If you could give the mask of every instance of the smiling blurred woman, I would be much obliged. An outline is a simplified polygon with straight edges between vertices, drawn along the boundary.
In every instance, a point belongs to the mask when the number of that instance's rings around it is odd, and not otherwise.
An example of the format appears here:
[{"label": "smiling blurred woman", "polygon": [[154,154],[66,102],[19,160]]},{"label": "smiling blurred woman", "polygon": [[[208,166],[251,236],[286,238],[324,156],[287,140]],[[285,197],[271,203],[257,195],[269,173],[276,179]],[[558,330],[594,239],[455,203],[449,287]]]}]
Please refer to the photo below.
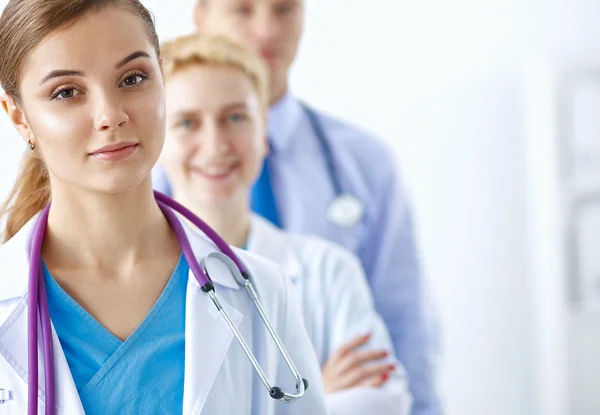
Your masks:
[{"label": "smiling blurred woman", "polygon": [[168,175],[174,198],[202,217],[231,244],[266,257],[280,264],[297,288],[307,330],[321,365],[328,409],[332,415],[362,415],[370,412],[380,415],[404,415],[409,413],[412,400],[404,370],[395,358],[389,334],[376,310],[359,260],[344,248],[317,237],[285,232],[250,211],[250,189],[259,174],[267,150],[266,121],[268,94],[266,69],[259,58],[240,45],[223,37],[186,35],[162,45],[166,91],[166,142],[159,163]]}]

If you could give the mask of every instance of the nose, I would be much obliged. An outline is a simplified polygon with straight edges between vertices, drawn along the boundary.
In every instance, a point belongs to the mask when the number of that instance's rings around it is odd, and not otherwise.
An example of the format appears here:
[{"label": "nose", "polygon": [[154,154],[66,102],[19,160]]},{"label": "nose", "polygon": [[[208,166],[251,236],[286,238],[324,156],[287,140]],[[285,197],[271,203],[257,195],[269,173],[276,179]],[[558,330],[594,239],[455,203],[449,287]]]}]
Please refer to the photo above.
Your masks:
[{"label": "nose", "polygon": [[129,117],[127,113],[120,104],[117,99],[109,97],[104,97],[98,101],[94,122],[94,126],[97,131],[115,130],[125,125],[129,121]]},{"label": "nose", "polygon": [[255,40],[262,43],[278,39],[281,28],[281,23],[274,12],[268,8],[263,8],[263,9],[253,14],[251,25],[252,34]]},{"label": "nose", "polygon": [[200,148],[202,153],[211,158],[222,156],[228,153],[230,145],[226,132],[217,120],[209,122],[206,122],[201,135],[200,142]]}]

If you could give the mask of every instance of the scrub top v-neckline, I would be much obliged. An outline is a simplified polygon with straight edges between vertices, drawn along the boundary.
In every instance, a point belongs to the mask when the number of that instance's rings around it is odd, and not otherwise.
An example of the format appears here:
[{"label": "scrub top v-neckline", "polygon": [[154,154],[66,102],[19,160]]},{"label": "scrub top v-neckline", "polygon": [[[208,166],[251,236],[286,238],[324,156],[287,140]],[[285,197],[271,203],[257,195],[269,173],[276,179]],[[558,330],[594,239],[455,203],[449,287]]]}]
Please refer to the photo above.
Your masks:
[{"label": "scrub top v-neckline", "polygon": [[[123,341],[108,330],[78,303],[58,284],[43,263],[43,270],[48,294],[50,315],[69,365],[76,386],[87,414],[85,402],[89,400],[96,401],[97,397],[111,392],[106,388],[115,388],[115,383],[128,382],[133,380],[119,380],[119,373],[154,377],[156,371],[153,367],[158,364],[149,353],[148,349],[155,349],[162,352],[167,346],[169,356],[174,358],[181,370],[181,379],[176,382],[182,398],[183,384],[185,321],[185,297],[189,267],[181,254],[177,265],[161,294],[144,319],[128,338]],[[144,378],[145,383],[153,380]],[[87,407],[99,407],[91,404]],[[173,371],[175,377],[178,371]],[[128,385],[122,385],[125,390]],[[131,395],[133,391],[126,394]]]}]

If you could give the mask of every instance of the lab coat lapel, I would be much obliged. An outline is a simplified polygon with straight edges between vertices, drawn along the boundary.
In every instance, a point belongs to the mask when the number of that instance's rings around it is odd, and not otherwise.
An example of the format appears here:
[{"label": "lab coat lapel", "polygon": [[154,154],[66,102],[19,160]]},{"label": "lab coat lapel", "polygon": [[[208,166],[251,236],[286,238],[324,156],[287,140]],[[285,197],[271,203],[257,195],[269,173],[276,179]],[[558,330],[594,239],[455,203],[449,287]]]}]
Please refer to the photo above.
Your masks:
[{"label": "lab coat lapel", "polygon": [[[29,267],[28,253],[30,234],[39,216],[36,216],[16,235],[3,247],[0,256],[0,263],[5,270],[12,270],[0,277],[0,286],[8,288],[0,296],[0,354],[9,365],[8,373],[0,372],[0,388],[6,388],[11,389],[11,399],[16,401],[19,408],[27,407],[28,353],[28,311],[27,282]],[[62,414],[84,415],[83,409],[73,379],[60,343],[53,328],[52,336],[55,365],[56,399],[57,413]],[[38,380],[39,412],[43,413],[45,398],[41,323],[38,323]]]},{"label": "lab coat lapel", "polygon": [[[26,404],[27,400],[28,380],[27,319],[28,310],[27,297],[23,297],[19,302],[10,317],[0,328],[0,353],[13,369],[14,373],[6,375],[12,379],[21,378],[16,383],[10,382],[15,390],[11,391],[13,395],[12,399],[19,400]],[[84,415],[83,408],[64,354],[60,343],[53,328],[52,335],[55,368],[56,396],[57,413],[62,414]],[[38,334],[38,383],[39,409],[43,409],[46,398],[44,382],[44,361],[41,341],[42,337],[39,329]]]},{"label": "lab coat lapel", "polygon": [[[229,352],[234,335],[208,295],[202,291],[194,276],[190,270],[188,282],[186,302],[186,324],[185,367],[184,372],[185,380],[184,391],[183,414],[197,415],[202,411]],[[225,269],[220,273],[210,274],[215,284],[215,290],[223,306],[236,326],[238,328],[243,317],[242,313],[225,301],[219,294],[237,288],[230,285],[232,278]],[[188,228],[186,230],[193,250],[196,254],[216,251],[215,247],[208,246],[208,242]],[[220,390],[220,393],[235,397],[235,391],[226,391]],[[226,397],[219,397],[224,402],[221,407],[225,408],[228,404]]]}]

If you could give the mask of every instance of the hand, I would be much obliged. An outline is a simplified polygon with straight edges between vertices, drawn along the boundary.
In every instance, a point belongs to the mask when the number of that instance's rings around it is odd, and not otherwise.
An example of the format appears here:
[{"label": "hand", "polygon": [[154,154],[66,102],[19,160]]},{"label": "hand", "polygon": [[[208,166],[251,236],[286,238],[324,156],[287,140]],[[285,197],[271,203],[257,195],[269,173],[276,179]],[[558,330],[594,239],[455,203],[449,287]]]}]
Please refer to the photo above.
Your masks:
[{"label": "hand", "polygon": [[356,337],[340,347],[324,364],[322,370],[322,376],[326,394],[358,386],[371,387],[377,387],[383,385],[389,378],[390,372],[395,369],[395,365],[385,364],[368,365],[369,362],[383,359],[390,354],[384,350],[368,350],[364,351],[356,349],[365,344],[370,339],[371,335],[367,335]]}]

